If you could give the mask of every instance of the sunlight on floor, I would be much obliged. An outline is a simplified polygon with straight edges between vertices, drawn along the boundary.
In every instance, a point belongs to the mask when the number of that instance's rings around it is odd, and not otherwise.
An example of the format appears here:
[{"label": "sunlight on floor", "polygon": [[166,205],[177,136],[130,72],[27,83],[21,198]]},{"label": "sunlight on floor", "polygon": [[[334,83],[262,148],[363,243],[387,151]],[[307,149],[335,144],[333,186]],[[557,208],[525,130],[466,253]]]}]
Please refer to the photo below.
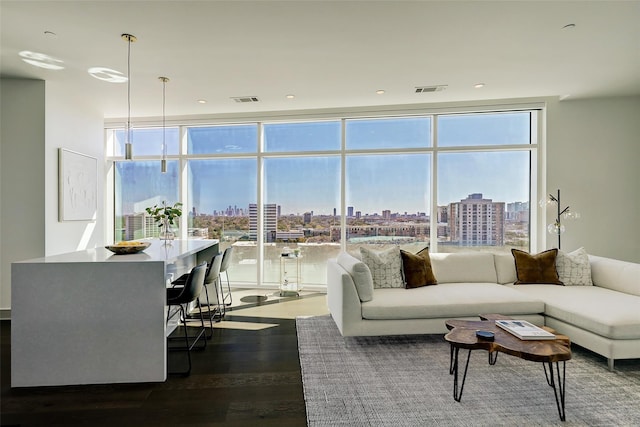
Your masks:
[{"label": "sunlight on floor", "polygon": [[[225,319],[213,325],[214,328],[253,330],[260,330],[278,326],[278,324],[250,322],[239,320],[230,320],[230,318],[251,317],[285,319],[294,319],[300,316],[306,317],[324,315],[329,313],[325,293],[306,291],[301,291],[300,296],[280,297],[278,290],[252,289],[232,289],[233,303],[227,310]],[[256,302],[255,296],[266,297],[264,301]]]}]

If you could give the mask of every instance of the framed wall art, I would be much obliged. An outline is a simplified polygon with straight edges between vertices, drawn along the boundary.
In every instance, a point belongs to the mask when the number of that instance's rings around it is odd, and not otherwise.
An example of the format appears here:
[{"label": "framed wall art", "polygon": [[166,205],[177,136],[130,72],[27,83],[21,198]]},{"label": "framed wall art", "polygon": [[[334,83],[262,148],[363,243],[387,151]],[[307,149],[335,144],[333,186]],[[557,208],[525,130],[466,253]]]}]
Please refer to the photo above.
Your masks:
[{"label": "framed wall art", "polygon": [[97,159],[93,157],[72,151],[63,148],[59,148],[59,221],[92,221],[96,219],[97,209]]}]

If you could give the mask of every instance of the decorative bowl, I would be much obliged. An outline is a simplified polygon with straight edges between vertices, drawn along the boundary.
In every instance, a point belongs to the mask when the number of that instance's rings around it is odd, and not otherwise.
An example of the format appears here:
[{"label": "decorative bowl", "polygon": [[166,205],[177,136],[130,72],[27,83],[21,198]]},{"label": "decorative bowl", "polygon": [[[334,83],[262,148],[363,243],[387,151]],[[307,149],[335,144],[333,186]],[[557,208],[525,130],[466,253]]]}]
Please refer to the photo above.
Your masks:
[{"label": "decorative bowl", "polygon": [[112,245],[105,246],[105,248],[114,253],[118,255],[135,254],[140,252],[148,248],[151,244],[150,242],[128,241],[125,241]]}]

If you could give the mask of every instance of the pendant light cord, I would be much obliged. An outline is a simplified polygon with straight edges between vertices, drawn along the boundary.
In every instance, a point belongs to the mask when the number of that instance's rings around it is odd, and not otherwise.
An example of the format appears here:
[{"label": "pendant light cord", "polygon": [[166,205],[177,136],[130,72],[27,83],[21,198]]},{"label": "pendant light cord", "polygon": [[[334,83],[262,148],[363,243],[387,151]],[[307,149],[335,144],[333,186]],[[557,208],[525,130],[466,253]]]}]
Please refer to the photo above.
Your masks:
[{"label": "pendant light cord", "polygon": [[166,161],[166,153],[167,153],[165,137],[166,133],[166,121],[165,116],[166,118],[165,112],[166,100],[165,102],[166,96],[166,83],[167,79],[163,77],[163,108],[162,112],[163,116],[163,148],[163,156]]},{"label": "pendant light cord", "polygon": [[130,73],[131,51],[131,36],[128,36],[128,54],[127,67],[127,71],[128,103],[128,109],[127,132],[127,142],[130,143],[131,137],[130,139],[131,127],[131,96]]},{"label": "pendant light cord", "polygon": [[127,67],[127,118],[126,127],[125,150],[125,160],[132,160],[132,143],[131,120],[131,86],[130,82],[131,74],[131,43],[137,41],[136,37],[130,34],[121,34],[121,38],[128,42]]}]

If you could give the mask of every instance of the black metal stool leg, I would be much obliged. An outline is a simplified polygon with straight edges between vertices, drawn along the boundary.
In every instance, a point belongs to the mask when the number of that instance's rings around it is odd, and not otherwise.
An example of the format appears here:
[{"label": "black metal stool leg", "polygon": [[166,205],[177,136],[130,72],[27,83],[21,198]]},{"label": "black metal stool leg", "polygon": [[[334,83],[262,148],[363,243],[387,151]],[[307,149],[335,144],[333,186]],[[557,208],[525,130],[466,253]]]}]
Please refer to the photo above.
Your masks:
[{"label": "black metal stool leg", "polygon": [[[233,298],[232,300],[232,295],[230,287],[230,283],[228,275],[228,274],[225,270],[224,274],[225,273],[227,284],[227,293],[224,297],[223,300],[226,306],[231,306],[232,304]],[[227,301],[228,298],[228,303]]]}]

